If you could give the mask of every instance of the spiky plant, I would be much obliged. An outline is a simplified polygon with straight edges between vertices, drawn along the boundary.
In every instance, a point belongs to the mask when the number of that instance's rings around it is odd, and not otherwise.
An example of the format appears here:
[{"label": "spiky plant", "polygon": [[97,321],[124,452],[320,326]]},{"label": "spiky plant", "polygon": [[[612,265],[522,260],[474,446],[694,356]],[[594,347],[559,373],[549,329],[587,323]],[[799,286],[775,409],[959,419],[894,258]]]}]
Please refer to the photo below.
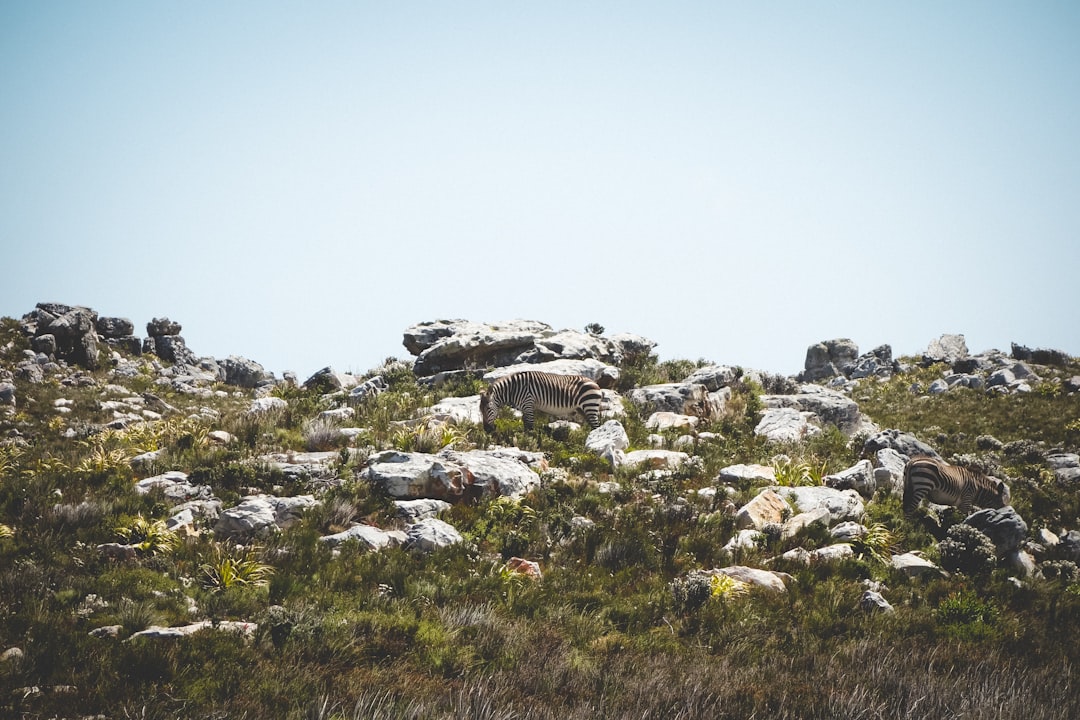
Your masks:
[{"label": "spiky plant", "polygon": [[151,555],[156,555],[171,552],[179,543],[179,539],[176,533],[167,527],[166,522],[162,520],[149,520],[138,514],[129,525],[116,527],[116,532],[125,542],[136,547],[139,552]]},{"label": "spiky plant", "polygon": [[273,567],[259,561],[255,556],[253,548],[247,550],[241,555],[235,556],[217,546],[211,559],[200,566],[204,587],[211,590],[222,591],[238,586],[261,587],[267,586],[274,571]]},{"label": "spiky plant", "polygon": [[724,600],[733,599],[745,595],[749,592],[750,587],[747,583],[724,574],[712,575],[709,582],[710,592],[710,598],[716,600]]}]

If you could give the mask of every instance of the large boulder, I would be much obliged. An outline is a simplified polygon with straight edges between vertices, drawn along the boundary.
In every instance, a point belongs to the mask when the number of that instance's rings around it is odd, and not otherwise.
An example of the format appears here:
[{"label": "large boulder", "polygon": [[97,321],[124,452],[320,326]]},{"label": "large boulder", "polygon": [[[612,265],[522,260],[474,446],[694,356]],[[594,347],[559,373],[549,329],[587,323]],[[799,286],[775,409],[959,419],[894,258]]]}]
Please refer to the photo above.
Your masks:
[{"label": "large boulder", "polygon": [[999,556],[1007,556],[1019,549],[1027,537],[1028,527],[1026,523],[1018,513],[1010,506],[996,509],[982,509],[972,514],[965,519],[964,523],[973,527],[987,535],[993,542]]},{"label": "large boulder", "polygon": [[590,378],[603,388],[610,388],[616,384],[620,376],[620,370],[614,366],[593,358],[583,359],[560,359],[535,363],[517,363],[493,369],[483,375],[483,380],[489,383],[502,377],[524,371],[538,371],[561,375],[578,375]]},{"label": "large boulder", "polygon": [[668,412],[685,415],[692,415],[708,419],[717,416],[723,411],[728,395],[722,391],[711,392],[705,384],[691,383],[667,383],[634,388],[627,393],[627,398],[636,405],[652,412]]},{"label": "large boulder", "polygon": [[860,460],[856,465],[837,473],[828,475],[824,479],[824,483],[829,487],[842,490],[847,489],[854,489],[863,497],[867,499],[872,497],[877,487],[874,470],[869,460]]},{"label": "large boulder", "polygon": [[841,375],[844,367],[853,364],[858,356],[858,347],[852,340],[845,338],[824,341],[810,346],[807,351],[803,371],[799,376],[800,380],[811,382]]},{"label": "large boulder", "polygon": [[31,329],[34,340],[31,345],[39,352],[44,352],[66,362],[92,370],[98,368],[100,363],[100,352],[98,346],[98,335],[95,327],[98,317],[97,313],[90,308],[52,303],[39,303],[32,312],[23,318],[24,327]]},{"label": "large boulder", "polygon": [[463,542],[464,538],[452,525],[436,518],[428,518],[409,526],[406,532],[407,536],[406,544],[408,548],[424,552],[430,552]]},{"label": "large boulder", "polygon": [[372,550],[378,550],[388,547],[394,547],[405,544],[408,539],[406,533],[399,531],[387,531],[367,524],[356,524],[345,531],[321,537],[320,541],[330,546],[335,547],[351,540],[355,540],[362,546]]},{"label": "large boulder", "polygon": [[798,393],[792,394],[766,395],[761,398],[766,408],[791,408],[799,411],[813,413],[819,424],[832,424],[850,437],[862,433],[877,431],[877,427],[860,410],[856,402],[843,394],[814,384],[806,384],[801,386]]},{"label": "large boulder", "polygon": [[622,424],[617,420],[609,420],[590,432],[585,441],[585,449],[597,455],[602,456],[606,453],[626,450],[629,446],[629,438]]},{"label": "large boulder", "polygon": [[823,486],[778,486],[771,489],[792,504],[800,512],[808,512],[821,508],[828,510],[834,523],[848,520],[859,521],[865,516],[865,507],[861,497],[854,489],[840,490]]},{"label": "large boulder", "polygon": [[788,407],[768,408],[763,412],[762,417],[755,429],[755,434],[774,442],[797,442],[820,432],[820,428],[814,421],[814,413]]},{"label": "large boulder", "polygon": [[766,488],[736,512],[735,524],[737,529],[751,529],[762,530],[766,524],[778,524],[783,523],[785,516],[790,514],[790,508],[787,503],[775,490]]},{"label": "large boulder", "polygon": [[244,498],[239,505],[222,511],[214,528],[215,534],[228,537],[239,536],[243,537],[252,536],[262,537],[279,531],[298,521],[305,510],[314,507],[318,504],[313,496],[278,497],[266,495],[257,495]]},{"label": "large boulder", "polygon": [[969,355],[964,336],[960,334],[944,334],[938,338],[932,341],[923,355],[923,362],[929,364],[942,362],[952,365],[965,358]]},{"label": "large boulder", "polygon": [[540,479],[536,472],[519,459],[500,452],[476,450],[465,452],[446,450],[438,454],[412,453],[390,450],[374,455],[362,475],[396,499],[432,498],[452,502],[466,498],[489,497],[501,497],[519,498],[539,485]]},{"label": "large boulder", "polygon": [[648,352],[654,344],[638,336],[620,335],[607,338],[600,335],[572,330],[556,330],[546,323],[524,320],[494,323],[483,323],[464,320],[441,320],[416,324],[405,331],[403,345],[415,356],[414,371],[418,376],[430,376],[440,373],[480,367],[500,367],[517,364],[537,364],[560,360],[593,360],[617,364],[629,356]]},{"label": "large boulder", "polygon": [[259,363],[239,356],[230,356],[219,363],[225,374],[225,383],[231,385],[247,388],[255,388],[273,379],[272,373],[268,373]]},{"label": "large boulder", "polygon": [[862,453],[864,457],[868,457],[883,449],[891,449],[908,459],[916,457],[925,456],[940,458],[936,450],[919,440],[913,434],[893,429],[887,429],[870,436],[864,444]]}]

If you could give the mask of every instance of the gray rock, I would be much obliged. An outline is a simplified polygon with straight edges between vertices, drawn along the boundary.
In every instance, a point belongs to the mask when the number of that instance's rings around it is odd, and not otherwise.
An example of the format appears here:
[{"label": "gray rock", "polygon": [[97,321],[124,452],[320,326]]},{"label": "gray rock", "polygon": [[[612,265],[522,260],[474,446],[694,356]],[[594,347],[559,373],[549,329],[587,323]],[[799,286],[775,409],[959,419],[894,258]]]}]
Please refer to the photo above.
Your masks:
[{"label": "gray rock", "polygon": [[1010,505],[999,509],[982,509],[965,518],[964,523],[978,529],[989,537],[994,543],[999,556],[1007,556],[1020,548],[1027,536],[1028,530],[1027,524]]},{"label": "gray rock", "polygon": [[112,317],[98,317],[95,323],[96,332],[104,339],[119,339],[133,336],[134,332],[134,325],[131,320],[126,318]]},{"label": "gray rock", "polygon": [[480,395],[474,395],[465,397],[451,397],[445,398],[424,411],[424,415],[445,420],[454,424],[471,423],[477,425],[482,424],[482,418],[480,410]]},{"label": "gray rock", "polygon": [[490,497],[507,497],[513,499],[519,499],[540,485],[539,475],[524,462],[517,458],[502,453],[480,450],[461,452],[450,450],[445,450],[438,455],[441,459],[464,468],[469,486],[483,496]]},{"label": "gray rock", "polygon": [[703,385],[712,393],[732,384],[739,376],[739,372],[735,367],[720,365],[709,365],[698,369],[683,380],[683,384],[696,384]]},{"label": "gray rock", "polygon": [[898,371],[898,364],[893,359],[891,346],[886,344],[874,349],[869,353],[860,356],[850,365],[841,368],[844,374],[851,379],[858,379],[875,376],[880,377],[886,377]]},{"label": "gray rock", "polygon": [[16,388],[14,384],[9,382],[0,382],[0,405],[5,405],[13,407],[16,406]]},{"label": "gray rock", "polygon": [[335,547],[350,540],[354,540],[371,550],[378,550],[388,547],[394,547],[404,544],[407,540],[406,533],[399,531],[385,531],[376,527],[364,524],[357,524],[342,532],[321,537],[320,541],[330,546]]},{"label": "gray rock", "polygon": [[643,449],[627,453],[623,456],[622,462],[625,467],[634,468],[641,470],[648,469],[658,470],[675,469],[690,461],[690,457],[686,452],[657,449]]},{"label": "gray rock", "polygon": [[359,385],[359,380],[350,374],[338,372],[331,367],[324,367],[312,375],[302,384],[305,389],[314,389],[329,393],[337,391],[350,390]]},{"label": "gray rock", "polygon": [[795,394],[767,395],[762,397],[763,404],[768,408],[789,408],[813,413],[819,424],[833,424],[849,437],[859,433],[876,432],[877,428],[859,409],[857,403],[843,394],[814,384],[805,384],[800,387],[800,391]]},{"label": "gray rock", "polygon": [[820,428],[812,422],[815,413],[803,411],[788,407],[766,409],[761,419],[755,429],[755,434],[774,442],[797,442],[820,432]]},{"label": "gray rock", "polygon": [[254,399],[247,411],[249,415],[265,415],[277,412],[284,411],[288,406],[287,401],[282,398],[271,396]]},{"label": "gray rock", "polygon": [[1056,553],[1063,559],[1075,562],[1080,563],[1080,531],[1076,530],[1071,530],[1059,536],[1059,541],[1055,548]]},{"label": "gray rock", "polygon": [[924,363],[944,362],[951,365],[969,355],[964,336],[960,334],[944,334],[939,338],[932,341],[923,355]]},{"label": "gray rock", "polygon": [[378,396],[389,388],[388,384],[381,375],[375,375],[356,386],[349,391],[348,402],[353,405],[361,404]]},{"label": "gray rock", "polygon": [[597,455],[603,455],[609,452],[626,450],[629,446],[629,439],[623,426],[618,420],[608,420],[590,432],[585,441],[586,450]]},{"label": "gray rock", "polygon": [[477,450],[466,452],[448,450],[435,455],[420,453],[405,453],[393,450],[380,453],[372,457],[362,475],[393,497],[400,499],[431,498],[445,500],[456,500],[466,497],[503,497],[519,498],[540,484],[539,476],[526,464],[519,459],[497,452]]},{"label": "gray rock", "polygon": [[824,507],[819,507],[806,512],[800,512],[792,517],[784,523],[781,533],[781,539],[786,541],[796,536],[805,529],[814,525],[823,525],[828,526],[832,518],[830,511]]},{"label": "gray rock", "polygon": [[424,498],[422,499],[394,501],[398,516],[408,522],[416,522],[420,520],[435,517],[440,513],[451,508],[450,503],[441,500]]},{"label": "gray rock", "polygon": [[914,435],[894,429],[888,429],[869,437],[864,444],[862,456],[870,456],[883,449],[889,448],[910,459],[915,457],[926,456],[940,458],[939,454],[933,448],[917,439]]},{"label": "gray rock", "polygon": [[883,448],[874,453],[873,462],[875,467],[874,474],[875,482],[879,488],[884,487],[889,489],[890,494],[897,495],[902,495],[904,470],[909,458],[892,448]]},{"label": "gray rock", "polygon": [[854,489],[863,497],[868,499],[872,497],[877,487],[875,476],[870,461],[865,459],[860,461],[854,466],[838,473],[829,475],[824,478],[824,485],[840,490],[849,489]]},{"label": "gray rock", "polygon": [[775,482],[775,469],[771,466],[756,464],[736,464],[724,468],[720,471],[717,480],[722,483],[739,484],[744,483]]},{"label": "gray rock", "polygon": [[318,504],[312,495],[306,495],[286,498],[266,495],[257,495],[244,498],[239,505],[223,511],[214,527],[215,534],[225,536],[255,536],[262,537],[279,531],[299,520],[304,510],[314,507]]},{"label": "gray rock", "polygon": [[435,518],[429,518],[408,526],[406,547],[424,552],[430,552],[462,542],[464,539],[458,531],[452,525]]},{"label": "gray rock", "polygon": [[860,608],[867,612],[879,612],[890,613],[894,612],[893,606],[878,592],[870,590],[866,590],[863,594],[860,600]]},{"label": "gray rock", "polygon": [[937,574],[943,574],[943,571],[935,564],[913,553],[906,553],[899,555],[893,555],[891,558],[891,567],[909,577],[917,577],[928,573]]},{"label": "gray rock", "polygon": [[226,384],[247,388],[254,388],[273,379],[273,375],[269,373],[257,362],[238,356],[230,356],[219,363],[224,371]]},{"label": "gray rock", "polygon": [[794,580],[789,574],[736,565],[728,567],[715,569],[707,572],[711,575],[725,575],[734,579],[759,587],[778,592],[786,592],[786,583]]},{"label": "gray rock", "polygon": [[821,342],[810,346],[807,350],[803,371],[798,379],[808,382],[812,382],[840,375],[844,366],[852,365],[858,356],[858,346],[850,339],[843,338]]},{"label": "gray rock", "polygon": [[170,320],[166,317],[161,318],[154,318],[146,324],[147,335],[154,338],[166,336],[178,336],[182,330],[181,324]]},{"label": "gray rock", "polygon": [[859,523],[850,521],[846,521],[838,524],[829,531],[832,537],[842,541],[854,541],[866,535],[867,531],[866,527]]},{"label": "gray rock", "polygon": [[865,514],[865,507],[861,496],[854,490],[839,490],[822,486],[805,486],[793,487],[780,486],[771,488],[794,505],[799,512],[808,512],[822,507],[828,510],[834,523],[846,520],[861,521]]},{"label": "gray rock", "polygon": [[687,415],[694,415],[707,418],[713,417],[722,407],[718,409],[713,406],[708,387],[704,384],[688,383],[668,383],[634,388],[625,396],[636,405],[651,412],[663,411]]},{"label": "gray rock", "polygon": [[144,479],[137,482],[134,487],[136,493],[143,495],[159,490],[166,498],[175,502],[182,502],[195,499],[206,500],[213,498],[213,489],[207,485],[193,485],[188,482],[188,475],[181,471],[170,471],[165,473]]}]

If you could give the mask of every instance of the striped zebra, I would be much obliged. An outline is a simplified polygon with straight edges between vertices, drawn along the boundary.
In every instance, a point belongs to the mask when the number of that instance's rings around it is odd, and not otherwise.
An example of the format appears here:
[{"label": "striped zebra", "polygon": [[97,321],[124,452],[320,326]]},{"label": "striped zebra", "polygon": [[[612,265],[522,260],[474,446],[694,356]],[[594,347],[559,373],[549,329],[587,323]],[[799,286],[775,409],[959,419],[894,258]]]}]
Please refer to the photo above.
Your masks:
[{"label": "striped zebra", "polygon": [[536,412],[562,417],[570,416],[580,410],[591,427],[596,428],[600,423],[600,409],[602,393],[598,385],[589,378],[575,375],[564,375],[535,371],[524,371],[505,376],[495,381],[481,394],[480,407],[485,431],[492,432],[500,407],[509,406],[522,412],[525,429],[533,430]]},{"label": "striped zebra", "polygon": [[938,459],[927,457],[919,457],[908,462],[905,468],[904,479],[903,507],[906,518],[913,518],[920,504],[925,499],[933,503],[957,506],[965,516],[970,514],[973,504],[985,508],[1001,508],[1011,503],[1010,488],[1001,480],[976,470],[952,465]]}]

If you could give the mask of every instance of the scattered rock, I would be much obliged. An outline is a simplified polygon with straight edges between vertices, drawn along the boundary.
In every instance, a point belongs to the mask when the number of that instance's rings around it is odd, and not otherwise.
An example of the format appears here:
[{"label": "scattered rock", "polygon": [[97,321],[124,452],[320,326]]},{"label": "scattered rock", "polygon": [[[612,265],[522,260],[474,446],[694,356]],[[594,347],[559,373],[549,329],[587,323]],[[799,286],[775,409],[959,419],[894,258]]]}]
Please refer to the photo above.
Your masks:
[{"label": "scattered rock", "polygon": [[765,409],[761,420],[755,428],[755,434],[777,443],[798,442],[820,432],[820,428],[812,422],[815,413],[803,411],[788,407]]},{"label": "scattered rock", "polygon": [[824,484],[829,487],[841,490],[853,489],[866,499],[870,499],[876,490],[877,486],[872,466],[869,460],[860,461],[854,466],[838,473],[829,475],[824,478]]},{"label": "scattered rock", "polygon": [[732,566],[724,568],[715,569],[707,571],[707,575],[726,575],[743,582],[777,592],[787,592],[786,584],[793,581],[792,577],[785,573],[765,570],[743,566]]},{"label": "scattered rock", "polygon": [[785,515],[790,514],[790,508],[785,500],[772,489],[766,488],[736,512],[736,528],[741,529],[752,528],[760,531],[768,523],[783,523]]},{"label": "scattered rock", "polygon": [[964,336],[960,334],[944,334],[937,339],[932,341],[923,355],[923,363],[928,364],[943,362],[951,365],[968,356],[968,350]]},{"label": "scattered rock", "polygon": [[436,518],[429,518],[420,521],[410,526],[407,531],[407,538],[406,547],[424,552],[430,552],[462,542],[464,537],[451,525]]},{"label": "scattered rock", "polygon": [[994,542],[998,556],[1003,557],[1019,550],[1027,536],[1028,526],[1018,513],[1010,506],[997,509],[982,509],[965,518],[964,523],[977,529],[985,534]]},{"label": "scattered rock", "polygon": [[182,626],[164,627],[152,626],[144,630],[133,633],[129,638],[129,642],[137,638],[150,639],[166,639],[186,637],[204,630],[214,630],[237,633],[249,637],[253,637],[258,627],[255,623],[236,621],[219,620],[219,621],[205,620]]},{"label": "scattered rock", "polygon": [[793,487],[779,486],[772,489],[793,504],[801,512],[808,512],[822,507],[829,511],[833,523],[847,520],[860,521],[865,515],[864,503],[860,495],[854,489],[842,490],[821,486],[803,486]]},{"label": "scattered rock", "polygon": [[717,479],[719,483],[738,484],[755,484],[764,482],[772,483],[776,481],[774,467],[758,464],[737,464],[723,468],[720,472]]},{"label": "scattered rock", "polygon": [[860,607],[863,611],[870,612],[879,612],[890,613],[894,612],[893,606],[878,592],[870,590],[866,590],[863,594],[860,600]]},{"label": "scattered rock", "polygon": [[318,504],[313,496],[307,495],[286,498],[267,495],[257,495],[244,498],[239,505],[222,511],[214,527],[215,534],[227,537],[236,536],[240,537],[251,536],[262,537],[285,528],[299,520],[304,510],[314,507]]},{"label": "scattered rock", "polygon": [[626,450],[629,446],[629,439],[621,422],[617,420],[608,420],[590,432],[585,441],[585,447],[589,452],[602,456],[606,453],[616,451],[620,452]]},{"label": "scattered rock", "polygon": [[850,339],[843,338],[825,341],[810,346],[807,350],[803,371],[800,375],[799,379],[806,382],[812,382],[841,375],[843,367],[853,365],[858,355],[858,346]]},{"label": "scattered rock", "polygon": [[898,571],[909,577],[917,577],[929,573],[942,574],[941,569],[933,563],[922,558],[914,553],[906,553],[899,555],[893,555],[891,559],[891,565],[893,569]]},{"label": "scattered rock", "polygon": [[372,551],[402,545],[406,543],[408,539],[407,534],[401,531],[385,531],[376,527],[364,524],[356,524],[343,532],[321,537],[320,541],[330,546],[335,547],[350,540],[355,540]]},{"label": "scattered rock", "polygon": [[436,517],[440,513],[451,508],[450,503],[441,500],[424,498],[412,500],[400,500],[394,501],[398,516],[408,522],[416,522],[423,519]]}]

